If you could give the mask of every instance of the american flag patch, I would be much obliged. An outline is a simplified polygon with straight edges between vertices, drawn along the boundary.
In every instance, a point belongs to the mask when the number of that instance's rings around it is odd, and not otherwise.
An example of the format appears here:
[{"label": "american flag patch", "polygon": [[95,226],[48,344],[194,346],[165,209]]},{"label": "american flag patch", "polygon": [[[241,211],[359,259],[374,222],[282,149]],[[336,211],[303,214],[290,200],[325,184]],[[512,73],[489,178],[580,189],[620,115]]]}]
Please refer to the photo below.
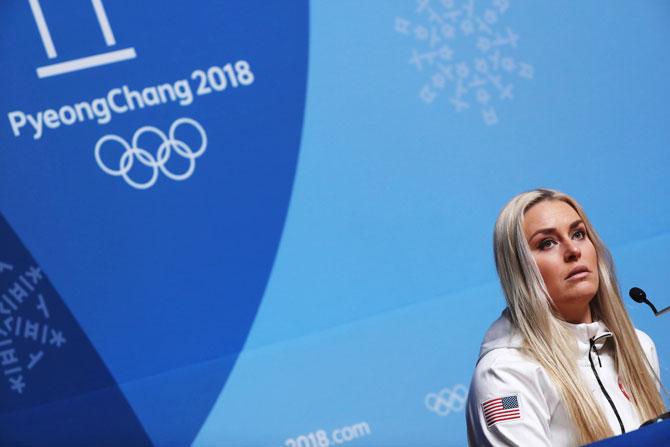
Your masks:
[{"label": "american flag patch", "polygon": [[489,427],[499,422],[511,420],[520,419],[520,410],[518,396],[514,395],[509,396],[499,397],[481,403],[486,423]]}]

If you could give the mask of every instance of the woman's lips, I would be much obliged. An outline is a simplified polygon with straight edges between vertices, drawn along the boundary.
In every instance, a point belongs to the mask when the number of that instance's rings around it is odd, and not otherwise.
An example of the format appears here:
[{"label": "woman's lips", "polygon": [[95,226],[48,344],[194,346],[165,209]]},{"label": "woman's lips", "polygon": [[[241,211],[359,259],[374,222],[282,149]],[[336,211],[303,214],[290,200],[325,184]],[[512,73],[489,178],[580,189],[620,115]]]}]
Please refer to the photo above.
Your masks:
[{"label": "woman's lips", "polygon": [[581,279],[587,276],[590,272],[590,271],[587,267],[583,266],[578,266],[571,270],[567,277],[566,276],[566,280]]},{"label": "woman's lips", "polygon": [[588,271],[584,271],[577,273],[573,274],[566,278],[568,280],[577,280],[582,279],[589,275],[590,272]]}]

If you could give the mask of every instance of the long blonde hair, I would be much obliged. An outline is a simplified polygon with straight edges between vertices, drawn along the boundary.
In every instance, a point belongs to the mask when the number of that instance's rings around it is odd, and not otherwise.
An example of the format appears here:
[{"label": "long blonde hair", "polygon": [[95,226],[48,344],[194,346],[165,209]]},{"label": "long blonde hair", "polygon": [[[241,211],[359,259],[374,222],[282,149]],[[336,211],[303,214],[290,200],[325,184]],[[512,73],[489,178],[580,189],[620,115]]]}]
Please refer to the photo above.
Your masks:
[{"label": "long blonde hair", "polygon": [[641,420],[651,419],[665,411],[665,406],[656,386],[657,381],[644,354],[633,326],[622,302],[611,256],[608,250],[592,226],[580,205],[572,198],[558,191],[546,189],[538,189],[517,195],[503,208],[496,222],[494,234],[494,250],[496,266],[507,303],[512,323],[520,332],[524,340],[524,348],[549,374],[562,396],[578,434],[580,443],[589,443],[614,435],[601,409],[594,399],[581,378],[575,361],[576,349],[574,338],[553,305],[545,284],[531,253],[523,231],[524,214],[533,206],[545,200],[560,200],[571,206],[578,214],[584,223],[588,236],[595,248],[598,260],[599,287],[591,303],[591,311],[594,320],[600,319],[614,335],[616,363],[621,382],[628,389],[631,400]]}]

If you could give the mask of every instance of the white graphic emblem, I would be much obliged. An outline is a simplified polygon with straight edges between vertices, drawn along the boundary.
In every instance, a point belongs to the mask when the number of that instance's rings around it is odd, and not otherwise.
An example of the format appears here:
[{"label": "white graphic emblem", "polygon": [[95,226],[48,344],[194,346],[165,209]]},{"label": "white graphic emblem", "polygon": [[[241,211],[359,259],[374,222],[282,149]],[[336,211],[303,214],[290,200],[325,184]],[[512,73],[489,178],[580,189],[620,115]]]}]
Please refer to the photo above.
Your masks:
[{"label": "white graphic emblem", "polygon": [[[106,52],[48,65],[37,68],[37,78],[49,77],[123,61],[133,59],[137,57],[134,47]],[[57,58],[57,52],[39,0],[28,0],[37,27],[48,58],[53,59]],[[117,43],[105,9],[102,0],[90,0],[107,47],[113,47]]]},{"label": "white graphic emblem", "polygon": [[[113,176],[120,176],[132,187],[138,189],[147,189],[154,185],[158,178],[159,171],[171,179],[179,181],[189,178],[195,170],[195,160],[203,154],[207,147],[207,136],[203,127],[196,121],[190,118],[183,117],[176,120],[170,127],[168,135],[156,127],[145,126],[137,130],[134,134],[130,144],[120,137],[112,134],[104,136],[95,144],[95,157],[99,166],[104,172]],[[194,150],[186,143],[175,136],[177,128],[181,125],[189,125],[196,129],[201,139],[200,147]],[[119,160],[118,168],[107,166],[103,160],[101,154],[103,146],[108,146],[114,143],[120,144],[124,151]],[[138,145],[140,137],[147,133],[154,134],[160,138],[161,142],[155,155]],[[136,161],[151,169],[151,175],[149,179],[143,182],[134,180],[130,177],[129,173]],[[173,151],[179,156],[187,160],[189,166],[182,172],[174,172],[166,166],[171,156]]]},{"label": "white graphic emblem", "polygon": [[510,6],[510,0],[478,1],[475,6],[475,0],[417,0],[414,18],[395,17],[395,32],[412,39],[410,64],[414,66],[424,80],[417,95],[425,104],[431,104],[442,95],[458,113],[470,109],[478,109],[485,125],[496,125],[499,121],[497,105],[513,99],[517,79],[534,79],[534,66],[520,59],[517,49],[520,36],[509,27],[504,25],[504,16]]},{"label": "white graphic emblem", "polygon": [[444,388],[436,393],[428,393],[425,397],[424,401],[427,409],[441,416],[446,416],[451,412],[457,412],[463,410],[465,404],[467,393],[467,388],[461,384],[457,384],[452,389]]},{"label": "white graphic emblem", "polygon": [[19,269],[14,265],[0,261],[0,275],[14,275],[8,278],[3,276],[0,304],[0,368],[10,390],[18,394],[23,394],[28,385],[28,378],[38,366],[43,364],[43,359],[53,355],[68,342],[63,331],[57,328],[59,323],[52,320],[48,304],[50,297],[43,287],[45,277],[40,267],[32,265],[24,269]]}]

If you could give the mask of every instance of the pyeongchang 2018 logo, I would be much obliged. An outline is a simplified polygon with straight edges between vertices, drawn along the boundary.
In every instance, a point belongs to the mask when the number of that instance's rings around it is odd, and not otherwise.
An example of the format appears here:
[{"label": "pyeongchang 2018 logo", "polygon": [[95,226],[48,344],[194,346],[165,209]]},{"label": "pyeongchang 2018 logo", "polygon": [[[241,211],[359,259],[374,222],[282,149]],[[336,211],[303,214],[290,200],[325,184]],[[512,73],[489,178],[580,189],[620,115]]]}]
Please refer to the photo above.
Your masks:
[{"label": "pyeongchang 2018 logo", "polygon": [[[140,86],[131,86],[121,80],[103,95],[93,98],[83,98],[53,107],[45,107],[35,111],[14,110],[6,113],[15,138],[30,136],[35,140],[40,140],[49,132],[60,128],[88,124],[107,125],[117,115],[175,103],[183,107],[191,106],[198,97],[219,94],[248,87],[254,84],[255,76],[251,63],[243,58],[221,64],[191,69],[190,74],[170,82]],[[131,187],[138,190],[148,189],[157,183],[160,173],[171,180],[182,181],[191,177],[194,173],[196,161],[206,150],[208,144],[206,132],[202,124],[190,118],[184,117],[175,120],[167,133],[150,125],[140,125],[129,141],[116,134],[108,134],[98,139],[93,148],[93,156],[102,172],[114,177],[120,177]],[[58,52],[48,22],[39,0],[28,0],[28,5],[33,16],[37,32],[50,63],[36,68],[37,79],[64,75],[137,58],[137,54],[133,46],[121,49],[107,48],[99,53],[69,60],[58,60]],[[117,40],[102,0],[91,0],[91,4],[106,47],[116,47]],[[176,136],[177,128],[192,127],[198,132],[200,142],[192,146],[184,138]],[[147,144],[144,135],[152,135],[155,141]],[[148,176],[141,173],[141,169],[148,170]],[[114,149],[119,157],[113,159]]]}]

